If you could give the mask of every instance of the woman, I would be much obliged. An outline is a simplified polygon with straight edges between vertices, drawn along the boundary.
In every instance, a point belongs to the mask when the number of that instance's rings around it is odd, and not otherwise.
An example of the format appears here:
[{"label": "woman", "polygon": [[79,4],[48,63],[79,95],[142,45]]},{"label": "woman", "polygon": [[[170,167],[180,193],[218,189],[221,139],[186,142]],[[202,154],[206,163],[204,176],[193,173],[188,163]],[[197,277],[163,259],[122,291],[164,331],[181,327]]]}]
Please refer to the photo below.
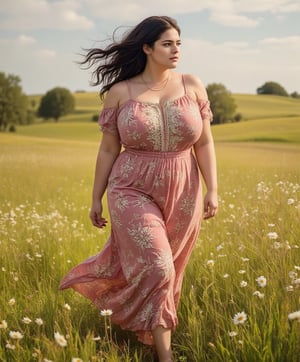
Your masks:
[{"label": "woman", "polygon": [[180,30],[175,20],[165,16],[153,16],[144,20],[125,36],[122,41],[113,43],[105,49],[89,49],[83,64],[94,67],[95,85],[101,85],[101,97],[106,93],[104,107],[98,121],[103,133],[97,159],[90,217],[94,227],[103,228],[107,222],[102,215],[102,199],[106,188],[111,221],[111,234],[102,251],[74,268],[61,282],[61,289],[71,287],[92,300],[99,309],[111,309],[113,322],[124,328],[135,332],[142,343],[155,345],[160,361],[172,361],[171,334],[178,322],[176,313],[180,295],[183,274],[199,232],[202,214],[200,170],[207,189],[204,201],[204,219],[212,217],[217,213],[217,180],[214,148],[210,125],[212,118],[205,88],[196,76],[179,74],[173,71],[179,59],[180,47]]}]

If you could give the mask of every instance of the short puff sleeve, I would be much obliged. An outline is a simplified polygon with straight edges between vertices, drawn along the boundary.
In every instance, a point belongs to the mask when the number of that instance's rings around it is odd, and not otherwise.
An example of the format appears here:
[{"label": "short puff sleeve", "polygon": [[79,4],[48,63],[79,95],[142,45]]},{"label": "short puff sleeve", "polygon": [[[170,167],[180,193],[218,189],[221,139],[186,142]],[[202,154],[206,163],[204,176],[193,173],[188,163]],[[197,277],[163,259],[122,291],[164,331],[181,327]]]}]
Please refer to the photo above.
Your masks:
[{"label": "short puff sleeve", "polygon": [[116,134],[117,132],[118,134],[117,121],[117,108],[111,107],[113,108],[104,108],[100,114],[99,117],[98,121],[99,127],[102,132],[107,132]]},{"label": "short puff sleeve", "polygon": [[209,100],[198,100],[198,103],[201,116],[202,120],[207,119],[211,122],[213,121],[213,114],[210,107],[210,103]]}]

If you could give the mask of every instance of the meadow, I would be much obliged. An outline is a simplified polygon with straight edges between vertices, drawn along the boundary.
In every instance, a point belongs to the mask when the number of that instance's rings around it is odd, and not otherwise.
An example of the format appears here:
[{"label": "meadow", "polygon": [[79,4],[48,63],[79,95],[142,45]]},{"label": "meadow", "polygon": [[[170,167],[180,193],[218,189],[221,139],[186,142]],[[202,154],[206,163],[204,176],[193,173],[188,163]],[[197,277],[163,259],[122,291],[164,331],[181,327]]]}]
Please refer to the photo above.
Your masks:
[{"label": "meadow", "polygon": [[[202,221],[202,230],[186,271],[179,311],[179,326],[172,337],[176,361],[197,362],[207,361],[270,362],[300,362],[300,356],[300,166],[300,102],[296,100],[267,96],[235,95],[238,106],[246,121],[213,127],[218,163],[220,212],[213,220]],[[0,280],[1,284],[0,339],[0,361],[77,362],[100,361],[117,362],[121,361],[152,362],[151,350],[140,345],[131,334],[111,324],[109,316],[104,316],[88,301],[71,290],[58,292],[58,285],[62,277],[74,265],[99,251],[109,235],[109,226],[103,231],[93,228],[88,217],[95,159],[101,135],[96,123],[90,121],[91,116],[99,111],[97,94],[77,94],[77,106],[75,114],[65,117],[57,124],[50,122],[18,127],[16,134],[0,134],[0,168],[1,172],[0,197]]]}]

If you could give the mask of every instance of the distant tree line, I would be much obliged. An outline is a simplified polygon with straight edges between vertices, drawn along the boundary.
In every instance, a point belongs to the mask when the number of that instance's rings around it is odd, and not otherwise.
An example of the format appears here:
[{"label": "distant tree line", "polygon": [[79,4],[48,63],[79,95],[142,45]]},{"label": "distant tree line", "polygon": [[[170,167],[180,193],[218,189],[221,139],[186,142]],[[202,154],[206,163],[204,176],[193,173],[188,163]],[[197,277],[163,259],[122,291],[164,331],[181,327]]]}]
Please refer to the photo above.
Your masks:
[{"label": "distant tree line", "polygon": [[[75,108],[75,99],[72,93],[68,89],[60,87],[56,87],[50,90],[42,97],[36,111],[36,104],[35,100],[29,101],[27,96],[23,93],[21,85],[21,79],[17,76],[0,72],[0,131],[5,131],[8,129],[13,132],[16,124],[31,124],[39,117],[46,120],[51,119],[58,121],[60,117],[73,112]],[[214,117],[214,124],[218,124],[241,121],[243,117],[241,113],[236,113],[237,106],[231,93],[222,83],[212,83],[207,86],[207,91]],[[275,82],[266,82],[256,90],[258,95],[268,94],[296,98],[300,98],[300,94],[295,91],[289,95],[285,89],[279,84]],[[91,120],[95,121],[98,120],[98,115],[94,115]]]},{"label": "distant tree line", "polygon": [[74,111],[75,105],[75,99],[71,92],[67,88],[58,87],[54,88],[46,93],[41,99],[37,111],[36,110],[36,104],[35,100],[29,101],[29,99],[23,91],[21,85],[21,79],[17,76],[0,72],[0,131],[15,131],[15,125],[22,124],[30,124],[35,122],[37,117],[48,119],[52,118],[57,121],[63,116]]},{"label": "distant tree line", "polygon": [[295,91],[293,92],[289,95],[287,91],[278,83],[270,81],[269,82],[265,82],[262,86],[258,87],[256,91],[258,95],[263,94],[265,94],[282,96],[296,98],[300,98],[300,94],[299,93]]}]

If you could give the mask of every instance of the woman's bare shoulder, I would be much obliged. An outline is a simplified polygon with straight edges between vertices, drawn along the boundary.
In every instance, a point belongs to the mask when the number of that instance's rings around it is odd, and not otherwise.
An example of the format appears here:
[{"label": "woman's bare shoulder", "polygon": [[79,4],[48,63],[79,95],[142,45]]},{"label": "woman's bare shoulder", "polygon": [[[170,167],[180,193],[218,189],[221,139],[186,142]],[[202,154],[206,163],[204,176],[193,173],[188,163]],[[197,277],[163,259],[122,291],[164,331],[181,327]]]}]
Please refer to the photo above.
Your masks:
[{"label": "woman's bare shoulder", "polygon": [[196,95],[197,99],[202,100],[207,99],[207,94],[206,89],[201,79],[197,76],[193,74],[183,74],[186,86],[189,90],[194,92]]},{"label": "woman's bare shoulder", "polygon": [[124,98],[124,96],[126,97],[128,93],[127,86],[125,81],[121,81],[121,82],[116,83],[110,88],[105,97],[104,106],[106,108],[108,108],[119,107],[119,106]]}]

